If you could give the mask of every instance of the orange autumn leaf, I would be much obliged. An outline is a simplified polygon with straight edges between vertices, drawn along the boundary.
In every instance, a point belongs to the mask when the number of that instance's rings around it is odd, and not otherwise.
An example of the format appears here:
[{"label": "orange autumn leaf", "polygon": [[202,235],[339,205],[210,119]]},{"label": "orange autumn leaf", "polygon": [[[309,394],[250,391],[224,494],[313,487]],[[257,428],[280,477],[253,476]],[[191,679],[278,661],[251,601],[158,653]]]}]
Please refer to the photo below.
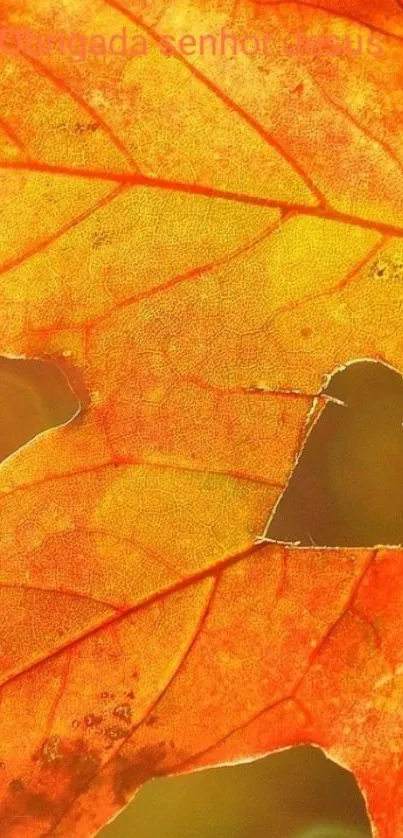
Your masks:
[{"label": "orange autumn leaf", "polygon": [[[68,370],[82,403],[81,415],[68,424],[42,434],[3,463],[0,474],[1,719],[1,834],[16,838],[90,836],[127,803],[141,784],[153,776],[250,758],[299,742],[313,742],[354,772],[365,795],[376,838],[403,837],[403,613],[402,552],[395,549],[305,549],[257,542],[291,472],[311,418],[325,405],[320,393],[326,375],[354,358],[377,358],[403,371],[401,258],[403,229],[403,13],[399,3],[389,0],[369,6],[366,0],[255,3],[220,0],[84,0],[2,0],[1,25],[111,36],[126,27],[147,39],[148,54],[130,61],[119,55],[81,60],[54,50],[46,57],[0,52],[0,231],[0,350],[4,355],[55,359]],[[160,37],[219,32],[224,27],[239,34],[273,35],[268,55],[163,55]],[[325,33],[363,41],[362,55],[293,54],[290,45],[295,31]]]}]

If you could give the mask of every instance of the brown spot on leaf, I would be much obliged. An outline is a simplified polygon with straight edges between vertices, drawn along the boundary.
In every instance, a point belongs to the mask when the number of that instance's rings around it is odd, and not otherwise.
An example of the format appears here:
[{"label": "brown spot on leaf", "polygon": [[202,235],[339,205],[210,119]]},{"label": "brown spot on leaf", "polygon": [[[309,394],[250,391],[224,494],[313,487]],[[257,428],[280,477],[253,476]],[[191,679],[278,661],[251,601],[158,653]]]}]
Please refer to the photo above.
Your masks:
[{"label": "brown spot on leaf", "polygon": [[62,760],[63,756],[60,737],[56,736],[52,736],[44,742],[41,753],[42,759],[45,764],[53,764]]},{"label": "brown spot on leaf", "polygon": [[93,133],[99,128],[99,124],[95,122],[91,123],[80,123],[78,122],[74,124],[73,129],[74,133],[78,134],[89,133]]},{"label": "brown spot on leaf", "polygon": [[98,716],[94,714],[89,714],[85,716],[84,721],[86,726],[89,727],[97,726],[102,723],[103,719],[103,717],[102,716]]},{"label": "brown spot on leaf", "polygon": [[19,779],[12,780],[9,785],[9,789],[12,794],[20,794],[24,792],[25,791],[25,787],[23,782],[18,778]]},{"label": "brown spot on leaf", "polygon": [[118,726],[113,726],[105,730],[105,734],[110,740],[115,741],[126,737],[128,731]]},{"label": "brown spot on leaf", "polygon": [[130,760],[120,755],[117,756],[118,767],[115,774],[113,784],[115,795],[116,803],[120,805],[126,804],[128,797],[135,792],[137,788],[156,774],[158,766],[162,762],[166,755],[166,747],[164,741],[155,745],[140,748],[134,758]]},{"label": "brown spot on leaf", "polygon": [[370,273],[374,278],[379,279],[386,280],[390,279],[391,273],[391,264],[390,260],[382,256],[377,259],[372,265],[370,269]]},{"label": "brown spot on leaf", "polygon": [[100,756],[94,750],[90,750],[86,744],[81,740],[75,744],[75,749],[69,753],[68,762],[65,763],[70,773],[71,782],[71,786],[76,791],[81,791],[86,788],[92,777],[99,767],[101,762]]},{"label": "brown spot on leaf", "polygon": [[68,794],[84,791],[92,777],[99,767],[101,762],[100,756],[86,744],[83,740],[63,741],[57,735],[46,740],[42,748],[41,756],[43,768],[52,768],[57,774],[61,783],[65,782]]},{"label": "brown spot on leaf", "polygon": [[37,793],[39,794],[27,794],[25,802],[25,806],[27,814],[42,819],[51,816],[58,808],[50,798],[44,794]]},{"label": "brown spot on leaf", "polygon": [[132,714],[130,705],[127,702],[116,707],[113,712],[114,716],[120,719],[126,723],[130,725],[132,718]]},{"label": "brown spot on leaf", "polygon": [[[63,802],[53,800],[45,794],[40,792],[31,793],[19,777],[9,784],[9,789],[11,797],[0,809],[0,835],[5,836],[10,834],[10,829],[13,825],[17,825],[20,830],[19,834],[24,836],[28,818],[34,818],[43,822],[45,821],[50,822],[53,818],[57,819],[64,808]],[[44,834],[49,835],[49,831]]]}]

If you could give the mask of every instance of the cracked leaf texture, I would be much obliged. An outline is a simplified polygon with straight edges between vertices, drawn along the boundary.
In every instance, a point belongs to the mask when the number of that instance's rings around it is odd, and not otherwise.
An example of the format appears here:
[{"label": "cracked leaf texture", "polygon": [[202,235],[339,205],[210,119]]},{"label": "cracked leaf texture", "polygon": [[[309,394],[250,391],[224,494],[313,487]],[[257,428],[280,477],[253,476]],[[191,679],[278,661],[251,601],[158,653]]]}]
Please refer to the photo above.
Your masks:
[{"label": "cracked leaf texture", "polygon": [[[85,838],[96,833],[150,777],[255,757],[298,742],[313,742],[354,772],[367,801],[375,838],[403,837],[403,556],[399,549],[300,549],[256,542],[288,478],[312,417],[322,406],[323,377],[353,358],[378,358],[403,371],[402,311],[403,161],[403,10],[396,0],[334,0],[256,3],[241,0],[1,0],[0,25],[111,36],[123,27],[148,39],[148,55],[129,60],[117,55],[80,61],[54,50],[46,57],[0,52],[0,349],[5,355],[63,360],[88,396],[80,416],[64,427],[44,433],[4,462],[0,471],[1,686],[0,691],[0,832],[10,838]],[[267,56],[161,54],[161,36],[217,32],[224,26],[236,33],[273,34],[272,49]],[[287,46],[297,28],[307,35],[326,32],[382,45],[382,54],[333,55],[327,50],[294,56]]]}]

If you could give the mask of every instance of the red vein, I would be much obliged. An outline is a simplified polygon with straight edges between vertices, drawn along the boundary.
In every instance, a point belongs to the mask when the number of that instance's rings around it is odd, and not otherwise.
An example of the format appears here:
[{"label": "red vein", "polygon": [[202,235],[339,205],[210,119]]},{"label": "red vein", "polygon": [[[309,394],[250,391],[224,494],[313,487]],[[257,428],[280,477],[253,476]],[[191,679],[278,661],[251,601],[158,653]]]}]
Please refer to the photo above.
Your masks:
[{"label": "red vein", "polygon": [[150,462],[123,457],[116,456],[116,465],[127,465],[142,466],[146,468],[185,472],[206,475],[213,475],[232,479],[236,479],[255,483],[273,488],[283,488],[283,484],[278,482],[266,479],[262,477],[253,476],[240,470],[228,470],[212,469],[202,465],[198,467],[193,464],[189,465],[173,463],[168,463]]},{"label": "red vein", "polygon": [[[99,536],[115,540],[122,544],[126,544],[140,551],[148,558],[156,561],[172,574],[175,579],[186,579],[181,569],[166,560],[164,556],[154,550],[148,545],[144,545],[132,536],[124,536],[120,533],[100,528],[95,528],[76,526],[60,535],[62,539],[66,535],[81,534],[81,537],[86,536]],[[129,602],[122,604],[113,603],[86,593],[64,588],[55,588],[22,583],[8,583],[0,580],[0,587],[37,591],[47,593],[62,594],[82,599],[86,599],[96,604],[101,604],[117,611],[123,612],[135,603]],[[13,551],[9,558],[15,557],[18,560],[19,551]]]},{"label": "red vein", "polygon": [[[184,666],[201,635],[208,618],[211,614],[213,602],[217,592],[219,582],[220,574],[216,574],[212,579],[212,585],[207,600],[198,620],[190,643],[178,666],[165,686],[145,715],[143,719],[136,724],[135,729],[145,722],[149,716],[153,713],[156,707],[161,701]],[[134,731],[132,729],[130,736]]]},{"label": "red vein", "polygon": [[[309,176],[298,162],[269,131],[268,131],[249,113],[192,64],[179,52],[173,47],[173,56],[212,93],[231,111],[233,111],[268,144],[277,151],[303,181],[313,195],[323,207],[327,201]],[[161,44],[163,39],[152,27],[147,25],[142,19],[126,8],[117,0],[105,0],[106,4],[115,9],[145,31],[154,42]]]},{"label": "red vein", "polygon": [[[168,680],[165,686],[149,707],[143,717],[133,726],[129,729],[127,733],[108,759],[91,775],[90,783],[109,766],[120,752],[140,726],[144,724],[168,691],[176,678],[185,665],[196,643],[199,638],[210,613],[217,589],[218,585],[218,578],[213,580],[212,587],[197,621],[193,635],[178,664],[176,668]],[[52,825],[52,834],[56,827],[60,824],[66,814],[81,794],[84,789],[80,789],[69,801],[61,814]]]},{"label": "red vein", "polygon": [[[325,91],[319,81],[309,69],[305,62],[299,62],[304,73],[310,78],[311,82],[319,91],[321,96],[327,103],[331,105],[332,109],[338,112],[354,126],[361,134],[372,142],[378,145],[393,162],[397,164],[401,174],[403,173],[403,166],[401,161],[389,144],[376,136],[365,127],[361,125],[357,118],[347,109],[347,107],[336,101]],[[283,24],[289,33],[292,34],[287,22],[283,20]],[[303,20],[302,7],[299,5],[299,18]]]},{"label": "red vein", "polygon": [[[42,478],[38,480],[16,486],[8,491],[0,491],[0,503],[7,498],[17,493],[41,486],[51,482],[72,477],[78,477],[83,475],[94,474],[109,467],[112,468],[116,467],[116,462],[113,460],[94,465],[94,464],[75,469],[69,472],[55,473],[49,473]],[[11,456],[14,456],[19,452],[17,451]]]},{"label": "red vein", "polygon": [[403,227],[368,219],[328,208],[295,203],[274,199],[270,199],[245,193],[240,193],[223,190],[201,184],[177,181],[133,173],[115,172],[87,169],[76,169],[71,167],[59,165],[51,165],[37,162],[1,161],[0,169],[9,169],[41,172],[48,174],[69,176],[108,181],[136,186],[161,189],[210,198],[227,200],[245,204],[281,210],[306,216],[325,219],[366,229],[401,238],[403,234]]},{"label": "red vein", "polygon": [[50,593],[56,595],[68,596],[76,599],[85,600],[95,604],[99,604],[119,612],[123,612],[124,608],[119,608],[118,606],[100,598],[93,597],[92,595],[79,592],[67,589],[42,586],[32,584],[18,583],[7,583],[0,580],[0,589],[5,589],[29,591],[37,593]]},{"label": "red vein", "polygon": [[307,675],[315,659],[334,631],[347,614],[354,600],[360,586],[370,566],[375,559],[378,551],[374,550],[370,555],[368,559],[365,563],[362,571],[354,582],[342,611],[337,618],[329,627],[326,632],[322,637],[318,645],[311,653],[307,664],[289,693],[273,703],[265,706],[244,722],[234,727],[218,740],[211,745],[199,752],[191,756],[175,767],[175,771],[179,770],[191,764],[197,759],[218,747],[236,733],[247,728],[252,723],[267,712],[284,703],[296,700],[296,695]]},{"label": "red vein", "polygon": [[[360,261],[354,265],[348,273],[335,286],[313,294],[305,296],[279,307],[270,318],[266,322],[266,328],[270,326],[273,322],[279,316],[322,298],[326,298],[345,289],[351,281],[376,255],[388,241],[388,236],[382,236],[376,244],[371,247]],[[320,390],[318,395],[321,395]]]},{"label": "red vein", "polygon": [[[195,754],[186,758],[178,764],[173,763],[173,767],[175,774],[181,772],[188,767],[190,767],[198,760],[204,757],[226,742],[232,736],[240,731],[245,729],[267,713],[278,708],[283,704],[292,703],[300,707],[301,711],[304,716],[305,720],[309,717],[309,713],[303,706],[300,701],[292,696],[288,696],[265,706],[246,721],[234,727],[224,735],[204,749],[199,751]],[[162,771],[159,775],[157,771],[156,776],[163,776]]]},{"label": "red vein", "polygon": [[303,0],[303,3],[298,0],[252,0],[254,5],[267,8],[284,5],[297,6],[314,10],[315,12],[320,11],[333,18],[335,17],[342,20],[362,26],[387,37],[399,40],[403,40],[403,36],[396,33],[385,30],[380,27],[368,22],[362,21],[355,18],[346,12],[342,12],[337,9],[330,9],[324,6]]},{"label": "red vein", "polygon": [[402,162],[392,148],[383,140],[377,137],[365,127],[360,124],[358,120],[347,108],[340,103],[336,102],[329,94],[325,93],[321,85],[313,76],[305,66],[305,70],[311,79],[312,83],[317,86],[324,100],[328,102],[331,106],[348,120],[366,137],[372,142],[379,146],[391,160],[396,163],[400,171],[400,174],[403,174],[403,166]]},{"label": "red vein", "polygon": [[78,216],[66,223],[55,232],[46,238],[28,248],[21,254],[3,263],[0,267],[0,275],[4,274],[22,264],[28,259],[45,251],[51,245],[69,231],[79,225],[90,217],[100,209],[105,207],[127,188],[124,184],[120,184],[105,196],[101,198],[98,202]]},{"label": "red vein", "polygon": [[124,299],[114,305],[98,317],[94,318],[82,325],[91,331],[96,328],[103,322],[111,317],[119,310],[125,309],[145,299],[151,298],[161,293],[163,293],[180,284],[197,279],[206,273],[217,270],[249,252],[264,241],[267,241],[273,233],[289,220],[294,214],[290,213],[284,213],[274,222],[260,234],[238,248],[215,261],[193,268],[184,273],[171,278],[166,282],[141,292],[139,292],[130,297]]},{"label": "red vein", "polygon": [[[183,574],[182,569],[167,561],[163,555],[140,542],[132,536],[122,536],[121,534],[99,528],[74,527],[74,533],[81,533],[85,535],[100,535],[107,538],[114,538],[123,544],[127,544],[141,551],[143,554],[159,563],[175,577],[182,579],[186,578]],[[119,609],[123,610],[128,607],[127,603]]]},{"label": "red vein", "polygon": [[216,576],[219,571],[250,557],[264,549],[268,550],[267,545],[255,544],[237,553],[220,560],[211,566],[199,571],[186,579],[180,580],[163,589],[150,595],[140,602],[121,611],[117,614],[112,615],[97,625],[86,630],[55,649],[23,667],[17,672],[10,674],[0,682],[0,686],[4,686],[9,683],[36,669],[40,665],[59,656],[69,649],[73,648],[87,638],[107,629],[108,627],[117,623],[142,611],[156,603],[161,601],[173,594],[186,589],[205,579]]},{"label": "red vein", "polygon": [[10,125],[4,118],[0,117],[0,128],[6,135],[18,148],[21,152],[27,153],[27,148],[18,136],[14,129]]},{"label": "red vein", "polygon": [[71,650],[66,657],[66,662],[64,666],[60,681],[60,685],[52,707],[49,714],[47,726],[43,737],[45,741],[50,737],[55,720],[57,710],[67,685],[73,654]]},{"label": "red vein", "polygon": [[[365,127],[361,125],[357,118],[347,109],[347,107],[336,101],[325,91],[319,81],[310,70],[305,62],[300,62],[300,66],[305,74],[308,76],[313,86],[317,87],[321,96],[327,103],[331,105],[332,109],[338,112],[354,126],[363,135],[372,142],[379,146],[391,160],[396,163],[401,173],[403,173],[403,166],[401,161],[389,144],[377,137]],[[289,33],[292,34],[292,32],[286,21],[283,20],[283,16],[280,12],[283,24]],[[303,20],[303,16],[301,15],[302,7],[298,4],[299,17]]]},{"label": "red vein", "polygon": [[97,111],[80,95],[69,86],[66,81],[62,79],[55,74],[49,68],[36,58],[20,51],[26,60],[42,75],[52,82],[52,84],[64,93],[68,95],[81,107],[98,123],[109,137],[115,146],[122,154],[130,165],[130,167],[138,171],[139,168],[136,162],[124,144],[119,137]]},{"label": "red vein", "polygon": [[85,168],[75,168],[71,166],[59,165],[55,165],[33,160],[25,161],[13,161],[5,160],[0,162],[0,169],[10,169],[37,172],[46,174],[57,175],[64,175],[87,179],[92,179],[108,181],[119,183],[136,183],[136,180],[132,181],[131,177],[135,178],[140,177],[139,183],[141,183],[141,176],[135,173],[119,172],[112,172],[101,170],[96,170]]},{"label": "red vein", "polygon": [[180,380],[196,387],[218,395],[239,395],[269,397],[289,397],[292,399],[304,399],[308,400],[315,399],[323,395],[325,401],[327,397],[319,391],[315,393],[306,393],[301,391],[293,390],[274,389],[254,387],[224,387],[211,384],[190,374],[182,376]]},{"label": "red vein", "polygon": [[[351,606],[350,611],[351,616],[361,623],[366,627],[373,636],[376,646],[379,650],[383,647],[381,634],[379,630],[375,625],[373,621],[366,615],[361,613],[356,606]],[[388,665],[393,672],[393,666],[388,660]]]},{"label": "red vein", "polygon": [[301,685],[314,661],[318,656],[330,637],[347,615],[354,601],[363,580],[367,572],[377,557],[379,550],[375,548],[371,553],[362,570],[354,582],[351,590],[341,612],[338,617],[331,625],[322,638],[317,647],[312,651],[307,668],[294,691],[297,692]]},{"label": "red vein", "polygon": [[167,463],[149,462],[145,460],[128,457],[120,457],[117,455],[114,459],[95,465],[86,466],[69,472],[55,473],[51,473],[36,481],[19,485],[5,492],[0,492],[0,504],[11,496],[20,492],[29,491],[35,488],[57,481],[91,474],[95,474],[108,468],[115,469],[123,467],[141,467],[159,470],[166,470],[183,472],[199,473],[205,475],[214,475],[260,483],[266,485],[276,488],[278,484],[266,481],[264,478],[255,478],[240,472],[229,472],[206,468],[202,465],[199,469],[193,465],[187,465],[176,463]]}]

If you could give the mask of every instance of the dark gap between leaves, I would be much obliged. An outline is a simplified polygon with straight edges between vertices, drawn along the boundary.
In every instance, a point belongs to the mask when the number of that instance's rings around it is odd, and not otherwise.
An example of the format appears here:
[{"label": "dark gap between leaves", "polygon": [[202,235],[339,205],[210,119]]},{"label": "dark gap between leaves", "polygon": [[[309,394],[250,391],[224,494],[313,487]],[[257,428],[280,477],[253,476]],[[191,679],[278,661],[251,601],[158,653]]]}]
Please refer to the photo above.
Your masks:
[{"label": "dark gap between leaves", "polygon": [[331,376],[322,392],[333,400],[328,402],[318,419],[311,427],[288,484],[274,511],[265,533],[267,539],[306,546],[331,547],[358,547],[399,546],[403,544],[403,378],[399,372],[384,363],[368,360],[358,360],[340,369]]},{"label": "dark gap between leaves", "polygon": [[371,830],[363,799],[353,775],[332,762],[317,748],[302,746],[283,751],[252,763],[206,770],[195,774],[154,780],[144,786],[129,807],[100,832],[100,838],[207,838],[371,838]]},{"label": "dark gap between leaves", "polygon": [[63,370],[61,365],[53,361],[17,359],[0,356],[0,461],[4,460],[46,430],[66,424],[78,414],[83,406],[83,395],[77,396],[80,386],[74,371]]}]

